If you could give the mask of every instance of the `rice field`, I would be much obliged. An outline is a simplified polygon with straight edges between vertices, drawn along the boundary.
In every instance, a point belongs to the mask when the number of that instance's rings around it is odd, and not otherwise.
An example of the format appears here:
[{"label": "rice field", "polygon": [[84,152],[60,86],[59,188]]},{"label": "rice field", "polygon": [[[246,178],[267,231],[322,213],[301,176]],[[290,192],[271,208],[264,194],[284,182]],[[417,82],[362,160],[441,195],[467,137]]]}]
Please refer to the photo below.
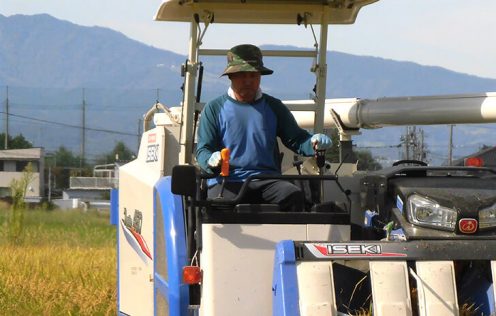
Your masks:
[{"label": "rice field", "polygon": [[115,227],[109,224],[109,212],[90,211],[85,212],[77,210],[63,211],[26,210],[24,214],[23,234],[19,243],[13,244],[7,237],[9,208],[0,206],[0,314],[5,315],[116,315],[116,246]]}]

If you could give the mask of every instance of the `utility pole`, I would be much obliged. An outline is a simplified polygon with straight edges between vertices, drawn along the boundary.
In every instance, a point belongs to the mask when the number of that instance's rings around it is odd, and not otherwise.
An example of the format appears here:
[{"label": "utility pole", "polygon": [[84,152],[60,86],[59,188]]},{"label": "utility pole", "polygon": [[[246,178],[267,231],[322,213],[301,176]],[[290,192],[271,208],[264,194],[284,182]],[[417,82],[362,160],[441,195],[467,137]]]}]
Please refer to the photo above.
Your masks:
[{"label": "utility pole", "polygon": [[52,175],[51,174],[51,164],[48,168],[48,202],[51,202],[51,187],[52,189],[51,179]]},{"label": "utility pole", "polygon": [[406,128],[404,141],[405,149],[405,154],[404,159],[408,160],[410,159],[409,150],[410,137],[409,136],[409,127],[407,126]]},{"label": "utility pole", "polygon": [[453,151],[452,153],[453,147],[453,130],[454,124],[450,125],[449,143],[448,154],[448,165],[451,166],[452,166],[452,157]]},{"label": "utility pole", "polygon": [[80,176],[82,173],[82,169],[84,164],[85,156],[85,120],[86,122],[85,113],[86,104],[85,99],[85,88],[83,88],[82,91],[82,139],[81,148],[80,167]]},{"label": "utility pole", "polygon": [[[56,155],[52,153],[47,153],[45,156],[45,161],[48,166],[48,199],[49,203],[51,201],[52,191],[52,187],[56,187],[55,175],[52,174],[52,168],[57,166],[56,165]],[[53,184],[52,181],[52,177],[53,179]],[[50,158],[50,160],[46,159]]]},{"label": "utility pole", "polygon": [[418,151],[418,142],[417,135],[416,126],[413,126],[409,134],[410,140],[409,146],[412,146],[411,154],[411,158],[409,158],[415,160],[417,159]]},{"label": "utility pole", "polygon": [[10,87],[6,86],[6,102],[5,121],[5,133],[4,138],[5,136],[4,143],[4,149],[8,149],[8,144],[9,126],[9,88]]},{"label": "utility pole", "polygon": [[408,126],[406,128],[405,135],[400,138],[404,145],[403,159],[410,160],[410,159],[422,161],[426,161],[427,156],[426,151],[427,153],[426,146],[424,140],[424,130],[420,128],[418,130],[416,126]]},{"label": "utility pole", "polygon": [[424,161],[426,160],[426,150],[424,142],[424,130],[422,129],[420,129],[420,137],[421,135],[420,144],[420,153],[419,160]]}]

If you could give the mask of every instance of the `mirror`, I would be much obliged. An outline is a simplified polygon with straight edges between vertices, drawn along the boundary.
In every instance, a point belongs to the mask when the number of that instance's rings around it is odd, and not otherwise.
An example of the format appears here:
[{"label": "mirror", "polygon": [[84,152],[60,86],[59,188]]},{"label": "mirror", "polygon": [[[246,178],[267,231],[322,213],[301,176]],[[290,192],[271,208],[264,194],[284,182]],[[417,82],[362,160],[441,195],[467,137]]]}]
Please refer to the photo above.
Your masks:
[{"label": "mirror", "polygon": [[197,171],[196,167],[191,165],[177,165],[172,168],[172,173],[171,190],[173,194],[195,197],[196,193],[197,185],[196,186]]}]

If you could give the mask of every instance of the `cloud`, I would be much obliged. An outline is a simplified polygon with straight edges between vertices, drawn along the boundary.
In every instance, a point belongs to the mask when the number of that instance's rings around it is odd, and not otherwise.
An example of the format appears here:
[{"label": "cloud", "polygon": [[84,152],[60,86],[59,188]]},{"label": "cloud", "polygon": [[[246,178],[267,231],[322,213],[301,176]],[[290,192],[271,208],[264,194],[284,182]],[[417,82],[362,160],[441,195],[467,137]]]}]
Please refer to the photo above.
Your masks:
[{"label": "cloud", "polygon": [[[459,128],[461,133],[465,136],[485,136],[492,133],[494,134],[494,131],[486,127],[476,127],[472,126],[468,125],[470,126],[464,126]],[[480,141],[480,138],[475,141]]]}]

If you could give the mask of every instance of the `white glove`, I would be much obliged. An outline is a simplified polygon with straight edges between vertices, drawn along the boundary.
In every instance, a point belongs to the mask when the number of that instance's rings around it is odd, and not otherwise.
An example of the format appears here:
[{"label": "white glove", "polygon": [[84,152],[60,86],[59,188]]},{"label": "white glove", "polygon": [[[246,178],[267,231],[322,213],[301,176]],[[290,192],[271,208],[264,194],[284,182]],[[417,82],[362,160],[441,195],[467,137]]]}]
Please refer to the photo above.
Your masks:
[{"label": "white glove", "polygon": [[208,161],[208,164],[209,166],[214,168],[220,166],[221,162],[221,155],[220,151],[215,151],[210,157]]},{"label": "white glove", "polygon": [[331,147],[332,146],[332,142],[330,138],[326,135],[324,134],[314,134],[311,138],[311,142],[317,150],[325,150]]}]

